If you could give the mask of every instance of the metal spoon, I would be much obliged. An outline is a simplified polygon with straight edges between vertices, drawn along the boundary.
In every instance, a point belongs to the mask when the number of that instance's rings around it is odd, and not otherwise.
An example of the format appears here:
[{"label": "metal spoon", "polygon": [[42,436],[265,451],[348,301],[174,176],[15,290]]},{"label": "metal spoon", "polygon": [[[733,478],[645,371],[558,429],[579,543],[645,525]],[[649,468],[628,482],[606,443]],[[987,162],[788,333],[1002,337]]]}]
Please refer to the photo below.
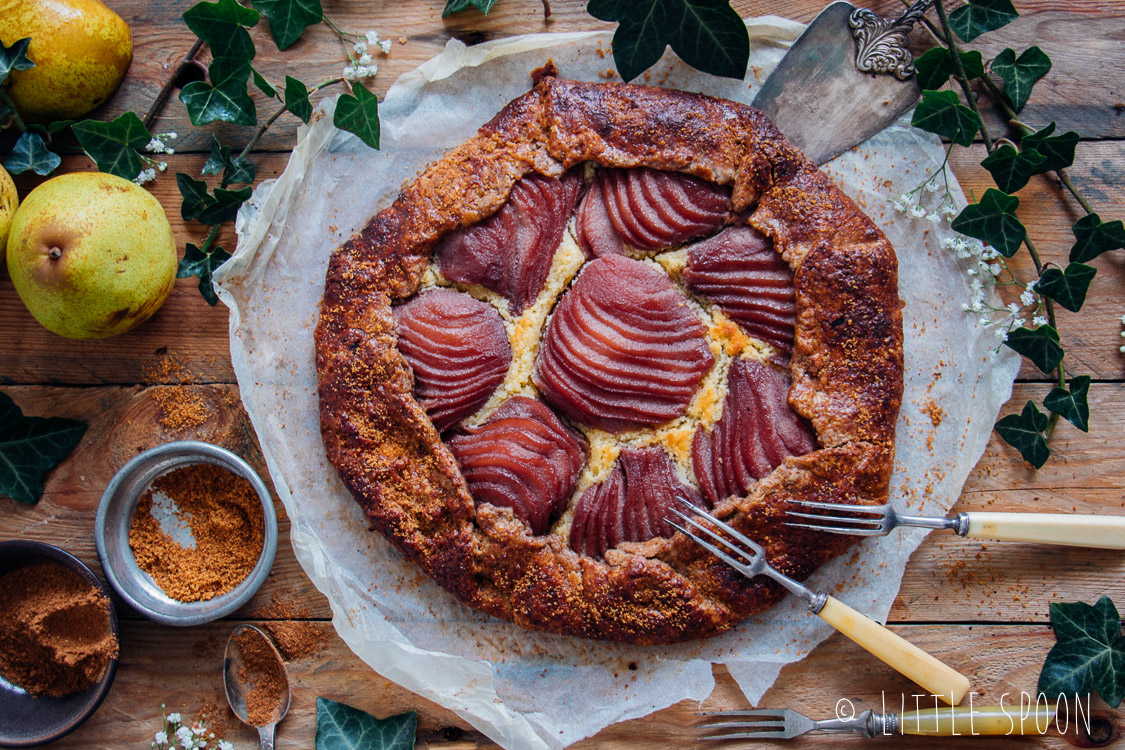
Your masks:
[{"label": "metal spoon", "polygon": [[[276,726],[287,714],[290,704],[290,691],[287,673],[280,654],[269,637],[257,627],[243,623],[233,630],[225,650],[223,674],[226,694],[231,709],[242,722],[255,727],[259,732],[261,750],[274,750],[274,738]],[[284,684],[266,721],[257,725],[250,721],[247,700],[254,691],[266,687],[258,682],[268,674],[262,669],[263,665],[245,662],[243,648],[253,648],[256,653],[276,660],[276,674],[280,676]],[[275,665],[271,664],[267,666],[271,672]]]}]

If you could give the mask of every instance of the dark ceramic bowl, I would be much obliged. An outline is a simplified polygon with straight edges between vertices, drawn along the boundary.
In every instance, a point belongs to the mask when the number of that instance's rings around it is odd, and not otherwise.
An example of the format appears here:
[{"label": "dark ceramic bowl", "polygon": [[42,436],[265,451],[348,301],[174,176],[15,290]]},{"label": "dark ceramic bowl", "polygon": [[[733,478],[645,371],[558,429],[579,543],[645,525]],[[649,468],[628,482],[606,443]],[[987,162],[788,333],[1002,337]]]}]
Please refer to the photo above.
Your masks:
[{"label": "dark ceramic bowl", "polygon": [[[84,691],[59,698],[33,696],[0,678],[0,748],[24,748],[36,746],[57,740],[73,731],[94,713],[105,697],[113,682],[119,661],[115,658],[110,663],[100,681]],[[0,543],[0,576],[31,564],[52,561],[70,568],[109,598],[108,590],[87,566],[70,554],[59,548],[39,542],[17,540]],[[114,608],[110,605],[110,628],[120,642],[118,621]]]}]

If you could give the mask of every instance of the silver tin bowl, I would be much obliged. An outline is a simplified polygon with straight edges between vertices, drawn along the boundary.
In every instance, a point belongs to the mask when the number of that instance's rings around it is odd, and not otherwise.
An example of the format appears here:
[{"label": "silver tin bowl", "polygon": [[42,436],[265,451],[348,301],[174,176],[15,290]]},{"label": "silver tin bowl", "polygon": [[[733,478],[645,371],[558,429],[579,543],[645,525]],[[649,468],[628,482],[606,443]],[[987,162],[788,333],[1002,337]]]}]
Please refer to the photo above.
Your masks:
[{"label": "silver tin bowl", "polygon": [[[95,522],[95,539],[98,555],[107,580],[122,599],[140,613],[157,622],[175,626],[192,626],[215,620],[232,613],[249,600],[267,578],[276,553],[278,531],[276,515],[271,497],[263,481],[248,463],[232,452],[209,443],[179,440],[142,452],[125,464],[110,481],[101,498]],[[154,480],[175,469],[202,463],[218,465],[248,480],[254,488],[262,504],[264,520],[264,543],[260,557],[249,575],[229,592],[204,601],[184,602],[168,597],[137,564],[128,542],[129,530],[135,509]]]}]

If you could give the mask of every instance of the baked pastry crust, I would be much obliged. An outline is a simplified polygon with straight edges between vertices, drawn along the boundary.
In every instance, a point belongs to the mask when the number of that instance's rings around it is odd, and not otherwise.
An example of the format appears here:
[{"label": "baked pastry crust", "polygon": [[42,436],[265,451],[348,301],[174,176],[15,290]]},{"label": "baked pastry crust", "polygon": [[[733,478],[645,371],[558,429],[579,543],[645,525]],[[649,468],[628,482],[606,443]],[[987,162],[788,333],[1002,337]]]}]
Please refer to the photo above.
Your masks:
[{"label": "baked pastry crust", "polygon": [[559,535],[536,536],[507,509],[473,501],[456,462],[412,394],[412,373],[399,351],[391,303],[416,293],[436,242],[443,234],[487,218],[503,205],[517,180],[533,172],[553,177],[586,160],[608,167],[643,167],[678,171],[733,188],[734,210],[749,211],[749,224],[769,236],[795,274],[797,314],[795,345],[790,362],[790,406],[813,424],[821,448],[804,456],[788,458],[747,495],[722,501],[713,512],[765,546],[771,565],[800,580],[853,543],[852,537],[815,533],[783,525],[785,508],[794,498],[869,504],[885,503],[892,464],[895,422],[902,397],[903,353],[896,253],[879,229],[760,113],[746,105],[680,91],[617,83],[584,83],[558,79],[550,66],[537,72],[535,88],[511,102],[475,136],[443,156],[331,256],[315,338],[322,432],[327,456],[376,529],[461,602],[530,629],[642,644],[668,643],[715,635],[777,602],[786,592],[763,576],[749,581],[681,535],[621,545],[600,560],[575,553]]}]

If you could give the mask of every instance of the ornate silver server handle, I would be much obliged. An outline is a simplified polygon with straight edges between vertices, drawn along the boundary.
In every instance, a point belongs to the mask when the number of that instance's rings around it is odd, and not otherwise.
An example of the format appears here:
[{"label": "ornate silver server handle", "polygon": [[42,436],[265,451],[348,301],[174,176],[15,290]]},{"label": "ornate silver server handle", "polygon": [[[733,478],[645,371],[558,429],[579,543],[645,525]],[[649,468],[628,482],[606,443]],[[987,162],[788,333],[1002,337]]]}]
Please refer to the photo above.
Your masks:
[{"label": "ornate silver server handle", "polygon": [[861,72],[891,73],[903,81],[914,73],[913,57],[908,48],[908,35],[916,21],[929,9],[935,0],[918,0],[897,19],[882,19],[869,9],[858,8],[851,13],[849,23],[857,43],[856,66]]}]

